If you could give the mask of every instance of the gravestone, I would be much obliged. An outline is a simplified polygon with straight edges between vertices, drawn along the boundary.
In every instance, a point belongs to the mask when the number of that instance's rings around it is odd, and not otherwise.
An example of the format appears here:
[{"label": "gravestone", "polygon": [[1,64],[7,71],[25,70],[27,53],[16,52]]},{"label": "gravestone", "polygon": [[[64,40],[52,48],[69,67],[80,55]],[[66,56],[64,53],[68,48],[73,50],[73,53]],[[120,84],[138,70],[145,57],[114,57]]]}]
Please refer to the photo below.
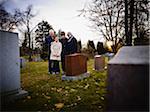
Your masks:
[{"label": "gravestone", "polygon": [[123,111],[133,111],[131,110],[138,111],[148,111],[149,103],[149,46],[125,46],[127,47],[122,47],[115,56],[114,58],[109,61],[108,66],[108,83],[107,81],[108,86],[107,100],[107,110],[114,111],[118,111],[116,110]]},{"label": "gravestone", "polygon": [[105,53],[106,51],[104,47],[103,42],[98,42],[97,45],[97,51],[99,55],[101,55]]},{"label": "gravestone", "polygon": [[40,56],[36,56],[38,57],[34,57],[32,61],[37,62],[41,62],[42,60]]},{"label": "gravestone", "polygon": [[66,72],[65,76],[61,77],[65,80],[66,79],[72,80],[71,79],[75,80],[73,79],[77,80],[75,79],[81,79],[90,75],[89,74],[87,71],[87,57],[84,55],[80,53],[74,53],[76,54],[67,55],[65,58],[65,68]]},{"label": "gravestone", "polygon": [[100,71],[104,70],[105,64],[105,57],[101,55],[95,55],[94,60],[94,70],[99,71]]},{"label": "gravestone", "polygon": [[13,33],[4,31],[0,31],[0,85],[1,83],[0,89],[0,93],[2,100],[2,102],[12,101],[13,100],[21,97],[27,95],[27,92],[22,90],[20,84],[20,63],[19,48],[18,35],[17,33]]},{"label": "gravestone", "polygon": [[26,63],[26,59],[22,57],[20,57],[20,67],[23,68],[25,67]]},{"label": "gravestone", "polygon": [[66,66],[65,67],[66,71],[66,75],[69,76],[74,76],[79,75],[83,73],[86,73],[87,71],[87,57],[79,53],[74,54],[68,55],[67,55],[65,59],[65,62]]},{"label": "gravestone", "polygon": [[104,55],[109,58],[107,59],[110,60],[116,55],[113,53],[106,53]]}]

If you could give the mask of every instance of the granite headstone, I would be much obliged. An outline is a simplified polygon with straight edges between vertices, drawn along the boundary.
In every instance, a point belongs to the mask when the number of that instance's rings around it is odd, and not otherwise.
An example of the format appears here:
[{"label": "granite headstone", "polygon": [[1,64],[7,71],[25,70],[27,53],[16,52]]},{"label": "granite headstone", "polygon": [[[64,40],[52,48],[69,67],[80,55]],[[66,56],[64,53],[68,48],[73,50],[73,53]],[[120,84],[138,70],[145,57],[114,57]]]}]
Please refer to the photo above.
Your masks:
[{"label": "granite headstone", "polygon": [[66,65],[65,63],[66,73],[62,76],[62,80],[69,80],[67,81],[74,80],[80,80],[82,79],[90,76],[90,74],[91,73],[87,72],[87,56],[86,56],[81,53],[76,53],[74,54],[68,55],[65,57],[65,61]]},{"label": "granite headstone", "polygon": [[105,57],[101,55],[95,55],[94,60],[94,70],[99,71],[104,70],[105,64]]},{"label": "granite headstone", "polygon": [[76,54],[67,55],[65,58],[66,67],[65,65],[66,73],[66,75],[69,76],[74,76],[82,74],[87,72],[87,57],[85,56],[80,53],[74,53]]},{"label": "granite headstone", "polygon": [[125,46],[120,49],[113,59],[110,60],[108,64],[108,79],[107,86],[108,84],[107,90],[108,88],[107,99],[107,110],[110,111],[148,111],[149,103],[149,46]]},{"label": "granite headstone", "polygon": [[10,32],[2,31],[0,29],[0,85],[0,94],[3,101],[7,101],[11,100],[16,99],[22,96],[27,95],[27,92],[22,90],[21,88],[20,79],[20,64],[19,47],[18,35],[19,34]]}]

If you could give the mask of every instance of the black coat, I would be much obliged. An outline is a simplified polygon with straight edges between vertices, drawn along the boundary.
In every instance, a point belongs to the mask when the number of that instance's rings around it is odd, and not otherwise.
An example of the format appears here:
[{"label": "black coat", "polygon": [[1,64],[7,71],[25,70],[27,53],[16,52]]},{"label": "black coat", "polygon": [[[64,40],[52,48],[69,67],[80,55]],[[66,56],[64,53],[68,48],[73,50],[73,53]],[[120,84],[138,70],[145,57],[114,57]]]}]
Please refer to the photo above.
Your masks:
[{"label": "black coat", "polygon": [[67,56],[67,43],[68,39],[66,38],[62,38],[61,40],[60,38],[61,45],[62,43],[62,48],[61,57],[64,58],[65,56],[66,54]]},{"label": "black coat", "polygon": [[67,44],[67,54],[72,54],[77,53],[77,41],[75,37],[70,37],[72,38],[68,39]]},{"label": "black coat", "polygon": [[53,42],[54,41],[51,36],[47,36],[45,39],[45,44],[49,45],[48,46],[48,61],[50,58],[50,52],[51,54],[50,48],[51,42]]}]

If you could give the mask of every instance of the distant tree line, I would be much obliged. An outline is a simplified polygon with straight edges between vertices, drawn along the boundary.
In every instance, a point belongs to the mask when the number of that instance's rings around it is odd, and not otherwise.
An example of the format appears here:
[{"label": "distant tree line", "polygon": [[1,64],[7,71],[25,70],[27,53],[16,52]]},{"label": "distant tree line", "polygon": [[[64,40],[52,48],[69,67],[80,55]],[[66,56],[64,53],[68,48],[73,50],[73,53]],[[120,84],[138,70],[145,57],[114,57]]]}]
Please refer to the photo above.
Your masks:
[{"label": "distant tree line", "polygon": [[86,55],[87,55],[88,58],[94,58],[95,55],[104,55],[106,53],[112,53],[113,51],[113,50],[109,48],[105,42],[99,42],[101,41],[97,42],[96,46],[94,43],[94,41],[90,40],[88,40],[86,47],[82,48],[81,51],[83,53]]}]

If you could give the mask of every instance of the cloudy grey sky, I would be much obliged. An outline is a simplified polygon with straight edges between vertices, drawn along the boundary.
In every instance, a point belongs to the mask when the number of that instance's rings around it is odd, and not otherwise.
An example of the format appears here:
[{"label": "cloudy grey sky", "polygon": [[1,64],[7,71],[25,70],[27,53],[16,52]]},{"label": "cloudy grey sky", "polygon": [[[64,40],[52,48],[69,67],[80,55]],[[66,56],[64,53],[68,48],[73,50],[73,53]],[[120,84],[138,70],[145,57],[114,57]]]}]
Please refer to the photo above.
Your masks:
[{"label": "cloudy grey sky", "polygon": [[[87,42],[89,40],[94,40],[95,44],[98,40],[101,41],[102,41],[101,37],[95,32],[94,32],[89,28],[90,24],[90,22],[86,19],[82,17],[77,17],[78,13],[79,14],[78,10],[82,9],[86,4],[90,3],[91,0],[8,0],[6,6],[9,11],[11,11],[16,8],[18,8],[22,10],[25,10],[28,5],[32,4],[34,10],[37,15],[32,21],[32,26],[36,25],[39,22],[43,20],[45,20],[49,22],[57,32],[60,28],[61,29],[66,32],[71,31],[73,34],[77,39],[77,40],[81,40],[83,44]],[[0,0],[1,1],[3,0]]]}]

